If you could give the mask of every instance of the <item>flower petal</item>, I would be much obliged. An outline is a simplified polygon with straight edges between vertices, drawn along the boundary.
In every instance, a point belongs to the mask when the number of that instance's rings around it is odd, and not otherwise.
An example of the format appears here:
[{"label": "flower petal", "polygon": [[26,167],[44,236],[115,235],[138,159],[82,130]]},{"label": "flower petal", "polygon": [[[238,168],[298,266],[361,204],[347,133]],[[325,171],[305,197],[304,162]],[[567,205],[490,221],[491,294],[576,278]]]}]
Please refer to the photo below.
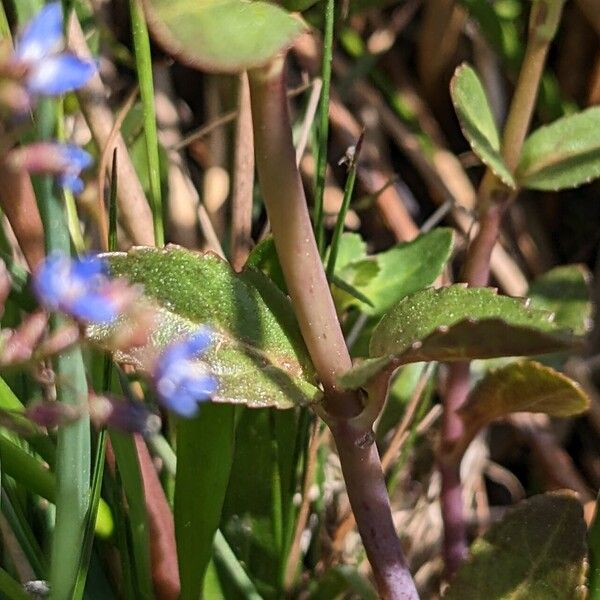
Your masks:
[{"label": "flower petal", "polygon": [[70,302],[68,306],[59,306],[64,310],[76,318],[82,321],[93,323],[103,324],[112,322],[117,318],[118,313],[112,305],[107,302],[105,298],[92,292],[88,294],[84,294]]},{"label": "flower petal", "polygon": [[84,189],[84,183],[82,179],[77,174],[69,173],[61,174],[58,179],[60,186],[69,190],[76,195],[81,193]]},{"label": "flower petal", "polygon": [[61,2],[54,2],[43,7],[27,25],[16,45],[14,56],[18,61],[33,63],[37,62],[60,48],[63,38],[63,16]]},{"label": "flower petal", "polygon": [[97,71],[96,65],[90,61],[84,61],[71,54],[61,54],[44,58],[32,66],[26,81],[28,90],[32,93],[42,95],[53,96],[62,94],[79,88],[85,84]]}]

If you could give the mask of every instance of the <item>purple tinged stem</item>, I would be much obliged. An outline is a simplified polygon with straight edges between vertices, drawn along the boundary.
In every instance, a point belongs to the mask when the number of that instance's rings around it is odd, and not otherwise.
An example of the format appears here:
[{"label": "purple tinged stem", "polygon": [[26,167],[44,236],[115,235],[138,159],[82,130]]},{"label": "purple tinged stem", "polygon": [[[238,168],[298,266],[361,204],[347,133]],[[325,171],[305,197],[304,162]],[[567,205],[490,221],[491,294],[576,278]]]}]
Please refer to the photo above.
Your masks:
[{"label": "purple tinged stem", "polygon": [[[547,0],[537,0],[531,8],[528,40],[524,58],[502,137],[502,157],[510,171],[514,172],[518,164],[534,110],[541,78],[550,44],[559,22],[564,0],[552,0],[552,10],[546,4]],[[472,286],[484,286],[488,284],[491,254],[498,239],[504,214],[517,196],[517,192],[508,188],[488,168],[478,190],[479,230],[469,246],[461,280]],[[460,463],[464,453],[451,453],[454,462],[443,462],[443,450],[439,459],[442,482],[441,501],[442,517],[444,524],[444,557],[447,577],[453,576],[467,554],[467,542],[463,511],[460,475]],[[470,384],[469,363],[450,364],[448,384],[444,401],[444,413],[442,431],[442,449],[447,449],[456,443],[465,432],[457,412],[467,399]]]},{"label": "purple tinged stem", "polygon": [[304,192],[295,161],[283,74],[284,58],[280,57],[265,67],[249,72],[257,170],[278,253],[294,309],[306,344],[325,391],[324,409],[338,450],[349,498],[377,584],[380,597],[391,600],[414,600],[419,597],[405,561],[400,543],[394,528],[384,477],[377,449],[374,443],[361,444],[361,440],[369,437],[370,429],[354,429],[348,421],[362,411],[358,394],[341,390],[336,378],[350,368],[351,364],[313,233]]}]

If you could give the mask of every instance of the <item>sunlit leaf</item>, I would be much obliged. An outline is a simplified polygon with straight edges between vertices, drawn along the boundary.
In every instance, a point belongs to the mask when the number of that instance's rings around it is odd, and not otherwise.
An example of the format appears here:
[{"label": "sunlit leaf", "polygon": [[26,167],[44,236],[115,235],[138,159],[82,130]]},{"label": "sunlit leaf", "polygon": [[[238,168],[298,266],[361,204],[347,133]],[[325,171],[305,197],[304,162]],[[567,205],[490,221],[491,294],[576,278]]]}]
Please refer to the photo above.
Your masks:
[{"label": "sunlit leaf", "polygon": [[466,429],[475,433],[490,422],[514,412],[527,412],[544,413],[554,417],[568,417],[586,411],[590,402],[589,398],[578,384],[560,372],[536,362],[523,360],[511,363],[504,367],[490,371],[485,376],[472,391],[467,401],[460,410],[460,414],[465,424]]},{"label": "sunlit leaf", "polygon": [[463,133],[477,156],[507,185],[514,188],[515,184],[513,177],[504,163],[500,151],[500,137],[484,89],[476,73],[466,62],[457,68],[452,79],[450,89],[452,99]]},{"label": "sunlit leaf", "polygon": [[411,242],[400,244],[388,250],[360,260],[348,260],[352,253],[357,256],[361,249],[357,242],[352,242],[353,248],[346,247],[341,263],[336,270],[336,276],[349,284],[362,295],[369,299],[370,305],[351,294],[334,293],[338,307],[343,308],[354,304],[364,313],[373,316],[382,314],[401,298],[433,283],[440,274],[449,259],[453,245],[453,231],[447,228],[437,228],[426,234],[421,235]]},{"label": "sunlit leaf", "polygon": [[522,503],[508,513],[500,523],[493,525],[485,535],[474,542],[471,548],[471,558],[460,568],[443,597],[447,600],[480,600],[484,598],[499,600],[574,600],[584,597],[585,558],[586,550],[585,541],[586,527],[580,502],[573,492],[560,492],[536,496]]},{"label": "sunlit leaf", "polygon": [[[257,270],[249,269],[236,275],[227,263],[215,255],[194,253],[174,246],[163,249],[137,247],[128,254],[116,253],[107,256],[114,275],[127,277],[131,282],[143,284],[146,297],[159,306],[158,322],[153,330],[148,347],[117,356],[144,369],[143,358],[151,348],[159,349],[195,330],[201,325],[208,325],[214,330],[217,342],[202,358],[209,369],[217,375],[220,383],[213,401],[286,408],[319,400],[320,392],[314,385],[312,367],[289,301],[270,280]],[[92,327],[88,333],[93,340],[106,343],[111,327]]]},{"label": "sunlit leaf", "polygon": [[304,25],[300,19],[293,16],[274,4],[260,1],[252,2],[245,0],[143,0],[149,25],[156,40],[180,61],[199,69],[218,72],[236,72],[263,65],[282,50],[290,46],[295,38],[303,31]]},{"label": "sunlit leaf", "polygon": [[600,107],[593,107],[578,113],[564,117],[533,132],[525,141],[516,175],[519,185],[527,188],[553,191],[576,187],[600,177],[600,138],[597,133],[600,128]]},{"label": "sunlit leaf", "polygon": [[469,359],[544,354],[572,347],[579,342],[571,333],[553,322],[553,313],[529,307],[523,299],[497,295],[495,290],[490,288],[468,288],[461,285],[454,285],[446,288],[424,290],[411,295],[398,302],[382,319],[374,331],[370,343],[370,358],[353,368],[340,379],[344,386],[354,388],[362,385],[380,371],[387,368],[394,368],[402,364],[424,361],[452,361]]}]

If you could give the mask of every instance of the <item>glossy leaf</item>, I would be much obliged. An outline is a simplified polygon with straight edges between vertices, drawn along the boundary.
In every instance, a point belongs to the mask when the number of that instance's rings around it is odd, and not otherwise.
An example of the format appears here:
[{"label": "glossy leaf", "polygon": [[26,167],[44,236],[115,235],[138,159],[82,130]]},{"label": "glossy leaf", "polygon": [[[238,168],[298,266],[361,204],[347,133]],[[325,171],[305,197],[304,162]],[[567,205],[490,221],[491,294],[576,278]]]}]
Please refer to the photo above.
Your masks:
[{"label": "glossy leaf", "polygon": [[544,413],[554,417],[566,417],[582,413],[589,408],[590,400],[578,384],[558,371],[533,361],[518,361],[501,368],[490,371],[476,386],[471,393],[466,403],[460,410],[460,414],[468,430],[476,431],[494,420],[515,412],[525,412]]},{"label": "glossy leaf", "polygon": [[517,506],[500,523],[493,525],[485,535],[475,541],[471,548],[471,558],[460,568],[444,596],[445,600],[479,600],[483,598],[521,600],[535,599],[572,600],[583,597],[586,527],[580,502],[572,492],[561,492],[535,496]]},{"label": "glossy leaf", "polygon": [[600,126],[600,107],[593,107],[578,113],[564,117],[533,132],[525,141],[516,175],[520,186],[540,190],[557,190],[576,187],[600,177],[600,140],[598,133]]},{"label": "glossy leaf", "polygon": [[260,1],[252,2],[245,0],[205,0],[201,2],[194,0],[144,0],[148,24],[157,41],[180,61],[196,68],[209,71],[234,73],[265,64],[278,53],[291,45],[293,41],[304,29],[302,21],[273,4]]},{"label": "glossy leaf", "polygon": [[[133,283],[143,283],[146,296],[160,307],[157,323],[149,343],[152,348],[162,348],[174,340],[196,329],[200,325],[209,325],[215,332],[217,342],[202,358],[208,368],[218,376],[220,388],[214,398],[216,402],[240,403],[255,407],[270,406],[285,408],[317,401],[321,394],[313,383],[313,370],[288,299],[260,272],[250,268],[237,276],[225,261],[212,254],[199,254],[173,246],[163,249],[137,248],[126,254],[108,254],[113,274],[126,277]],[[118,357],[143,368],[148,348],[143,348]],[[89,334],[94,341],[107,343],[108,327],[92,327]]]},{"label": "glossy leaf", "polygon": [[590,281],[591,277],[587,268],[583,265],[568,265],[554,268],[536,279],[530,286],[528,294],[534,307],[549,310],[555,313],[555,322],[561,326],[571,329],[578,335],[583,335],[590,330],[592,323],[592,315],[593,309],[591,300]]},{"label": "glossy leaf", "polygon": [[363,312],[371,316],[380,315],[400,299],[431,284],[439,275],[450,257],[453,245],[453,233],[451,229],[437,228],[426,234],[420,236],[413,241],[398,245],[377,255],[359,260],[349,260],[350,256],[357,255],[364,250],[354,238],[347,238],[340,252],[340,264],[335,276],[349,284],[369,300],[370,305],[353,295],[339,290],[335,292],[338,307],[344,308],[350,305],[356,305]]},{"label": "glossy leaf", "polygon": [[345,387],[353,388],[361,386],[378,372],[387,368],[394,368],[402,364],[424,361],[452,361],[469,359],[542,354],[570,348],[578,342],[570,332],[553,323],[553,314],[547,311],[531,308],[521,299],[497,295],[495,290],[490,288],[468,288],[462,285],[454,285],[446,288],[423,290],[401,300],[384,316],[374,331],[370,343],[370,354],[371,358],[356,366],[340,379]]},{"label": "glossy leaf", "polygon": [[506,185],[515,188],[515,183],[513,177],[504,163],[500,150],[500,137],[484,89],[475,71],[468,64],[464,63],[456,69],[450,85],[451,97],[464,135],[475,153]]}]

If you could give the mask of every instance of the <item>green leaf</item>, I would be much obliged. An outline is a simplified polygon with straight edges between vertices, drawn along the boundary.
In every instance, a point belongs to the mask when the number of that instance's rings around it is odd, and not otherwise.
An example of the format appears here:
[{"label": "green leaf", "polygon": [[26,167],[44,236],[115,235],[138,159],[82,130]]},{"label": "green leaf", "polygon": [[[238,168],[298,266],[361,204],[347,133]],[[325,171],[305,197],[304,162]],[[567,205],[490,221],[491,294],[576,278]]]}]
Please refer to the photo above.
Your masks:
[{"label": "green leaf", "polygon": [[[296,509],[293,502],[297,484],[298,462],[304,447],[304,439],[299,430],[303,421],[300,417],[300,411],[280,411],[240,409],[237,427],[235,451],[229,486],[224,504],[221,528],[225,537],[259,590],[266,586],[276,590],[280,585],[282,569],[285,562],[295,522]],[[229,588],[231,582],[223,583],[227,597],[235,596]],[[302,442],[298,445],[299,435]]]},{"label": "green leaf", "polygon": [[[213,254],[198,254],[172,245],[164,249],[136,248],[128,254],[117,253],[107,255],[113,274],[126,277],[133,283],[143,283],[146,297],[159,305],[158,321],[149,341],[150,349],[160,349],[202,325],[208,325],[214,330],[217,343],[201,358],[209,369],[218,374],[220,385],[213,401],[246,404],[253,407],[270,406],[285,408],[317,401],[321,393],[314,385],[313,370],[289,301],[269,279],[253,268],[236,275],[227,263]],[[139,368],[144,368],[144,357],[149,352],[147,347],[118,355],[119,360],[130,361]],[[92,340],[108,346],[111,327],[90,327],[89,334]]]},{"label": "green leaf", "polygon": [[600,137],[597,133],[600,129],[600,107],[593,107],[579,113],[562,118],[533,132],[525,141],[516,174],[517,180],[520,186],[532,189],[557,191],[562,189],[576,187],[600,177]]},{"label": "green leaf", "polygon": [[330,600],[334,598],[339,598],[356,597],[365,600],[375,600],[379,597],[370,582],[362,575],[358,571],[355,567],[348,565],[337,565],[328,569],[317,582],[313,583],[309,598],[312,600]]},{"label": "green leaf", "polygon": [[589,600],[600,600],[600,494],[596,501],[594,518],[589,530],[588,536],[589,556],[589,571],[588,576]]},{"label": "green leaf", "polygon": [[528,294],[534,307],[549,310],[555,313],[555,322],[561,326],[571,329],[578,335],[584,335],[591,329],[593,308],[591,300],[590,281],[591,277],[587,268],[583,265],[568,265],[554,268],[538,278],[531,284]]},{"label": "green leaf", "polygon": [[515,182],[504,162],[500,152],[500,137],[484,89],[475,71],[468,64],[464,63],[456,69],[450,85],[450,91],[453,103],[463,132],[473,151],[508,187],[515,188]]},{"label": "green leaf", "polygon": [[491,288],[468,288],[462,285],[455,285],[445,288],[423,290],[401,300],[384,316],[373,332],[370,344],[370,358],[353,368],[341,378],[342,386],[350,388],[359,387],[384,368],[394,368],[402,364],[423,361],[453,361],[469,359],[544,354],[572,347],[578,341],[571,333],[554,323],[552,313],[527,306],[527,302],[522,299],[500,296]]},{"label": "green leaf", "polygon": [[24,590],[21,584],[10,576],[8,572],[1,568],[0,569],[0,595],[7,600],[30,600],[31,596]]},{"label": "green leaf", "polygon": [[263,65],[281,51],[288,48],[305,27],[301,20],[289,14],[274,4],[260,1],[252,2],[244,0],[144,0],[145,8],[149,26],[157,41],[180,61],[201,70],[232,73]]},{"label": "green leaf", "polygon": [[560,372],[536,362],[523,360],[511,363],[505,367],[489,371],[472,391],[467,401],[460,410],[461,417],[465,423],[467,429],[475,432],[494,420],[515,412],[525,412],[544,413],[554,417],[566,417],[582,413],[589,408],[590,400],[578,384]]},{"label": "green leaf", "polygon": [[341,271],[343,268],[351,263],[361,260],[367,257],[367,246],[360,234],[354,233],[344,233],[340,239],[336,263],[336,273]]},{"label": "green leaf", "polygon": [[280,265],[275,246],[274,241],[272,237],[267,237],[253,248],[246,262],[246,268],[252,267],[262,272],[277,285],[280,290],[287,294],[287,288],[282,270]]},{"label": "green leaf", "polygon": [[572,600],[583,597],[586,549],[585,544],[586,527],[580,502],[573,492],[563,492],[539,495],[522,503],[506,515],[500,523],[493,525],[485,535],[475,541],[471,548],[471,558],[460,568],[444,596],[445,600],[478,600],[485,598],[496,600]]},{"label": "green leaf", "polygon": [[218,528],[230,474],[235,441],[234,406],[204,404],[196,418],[180,420],[177,425],[177,445],[178,455],[175,492],[174,514],[182,600],[197,600],[200,596],[205,573],[212,555],[213,539]]},{"label": "green leaf", "polygon": [[[355,295],[336,293],[337,306],[343,308],[355,304],[365,313],[371,316],[380,315],[400,299],[429,285],[438,277],[449,258],[453,247],[453,231],[447,228],[437,228],[426,234],[421,235],[411,242],[400,244],[375,256],[356,261],[347,260],[350,253],[348,247],[344,248],[345,254],[335,275],[370,300],[370,305],[359,299]],[[355,245],[353,252],[358,254],[359,246],[353,241]]]}]

